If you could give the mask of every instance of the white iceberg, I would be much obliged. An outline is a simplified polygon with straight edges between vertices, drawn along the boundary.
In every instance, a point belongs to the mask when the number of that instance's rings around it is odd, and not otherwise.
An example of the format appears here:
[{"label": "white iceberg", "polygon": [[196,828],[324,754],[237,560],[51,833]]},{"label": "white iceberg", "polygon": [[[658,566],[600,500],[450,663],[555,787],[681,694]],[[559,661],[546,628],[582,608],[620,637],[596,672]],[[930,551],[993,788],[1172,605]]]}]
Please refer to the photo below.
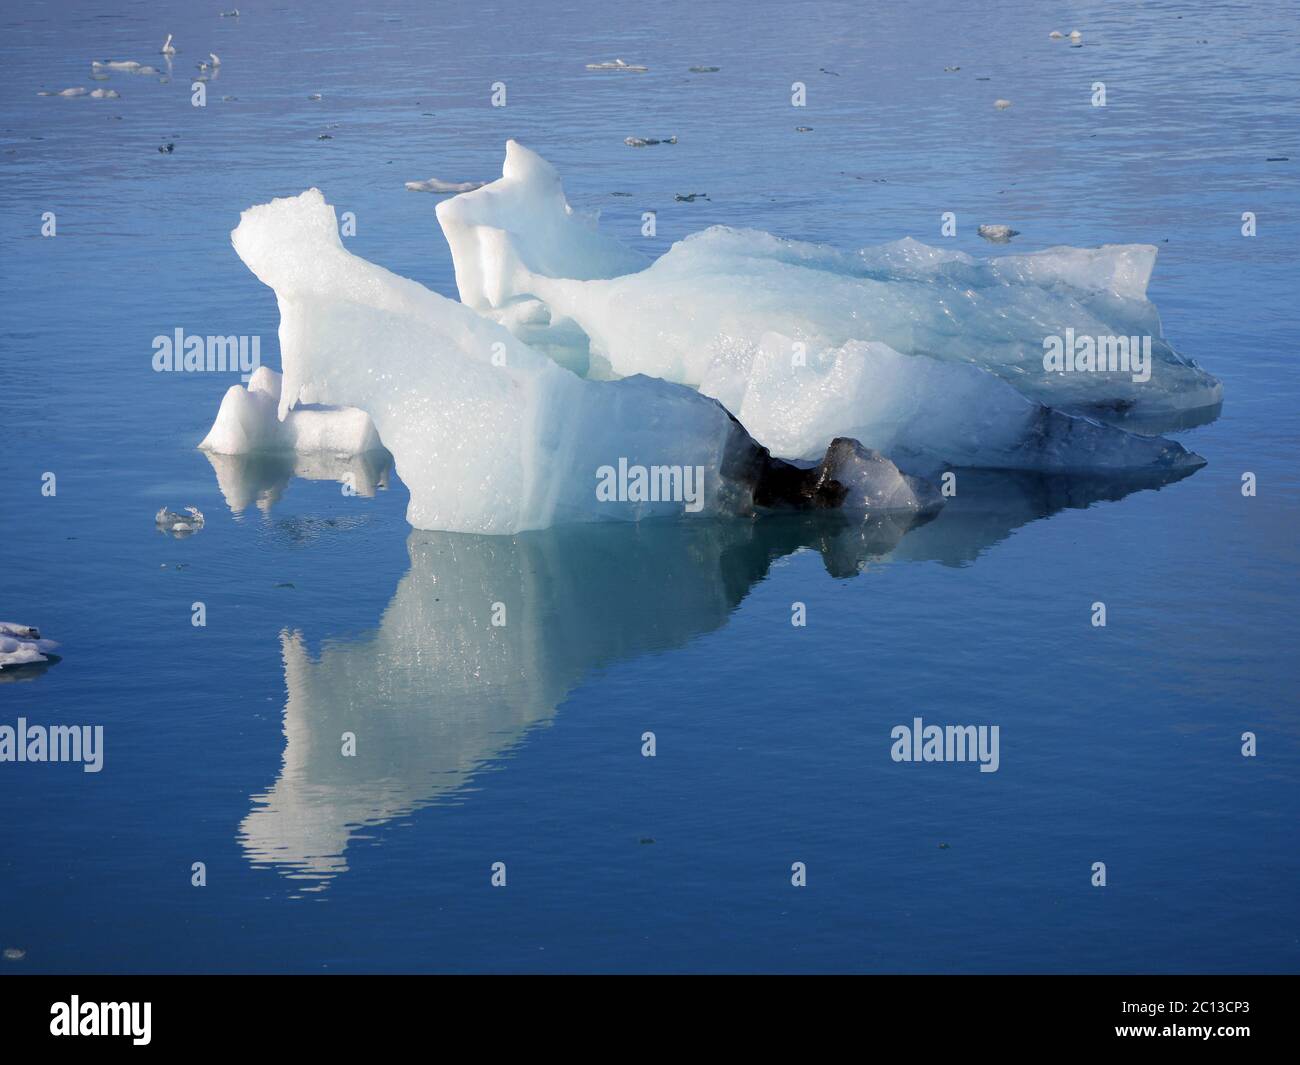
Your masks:
[{"label": "white iceberg", "polygon": [[[760,231],[714,227],[683,239],[645,269],[622,265],[616,242],[574,225],[557,173],[539,155],[509,141],[502,180],[440,204],[437,213],[452,251],[461,301],[486,313],[530,297],[544,302],[553,321],[573,323],[586,335],[597,369],[613,377],[642,373],[704,389],[720,363],[741,363],[770,334],[786,336],[812,350],[833,351],[855,342],[883,345],[902,355],[985,369],[1033,401],[1073,413],[1173,413],[1212,408],[1223,398],[1220,384],[1163,340],[1158,313],[1145,296],[1157,249],[1148,245],[1110,245],[1094,249],[1063,247],[984,260],[906,239],[853,253],[780,238]],[[1138,381],[1131,372],[1048,372],[1043,358],[1048,337],[1066,335],[1067,328],[1080,337],[1150,337],[1150,380]],[[943,382],[942,373],[918,362],[915,370],[932,386]],[[977,388],[968,399],[982,403],[984,393]]]},{"label": "white iceberg", "polygon": [[[939,505],[935,490],[847,440],[835,442],[819,465],[801,468],[772,459],[720,404],[680,385],[638,376],[614,382],[585,380],[522,342],[493,320],[348,252],[340,240],[334,209],[316,189],[245,211],[231,238],[236,251],[257,277],[275,290],[281,316],[279,335],[283,374],[277,406],[280,429],[266,420],[273,401],[272,378],[230,389],[205,448],[235,455],[284,444],[299,452],[309,447],[301,428],[283,429],[303,404],[365,411],[410,491],[408,519],[416,528],[503,534],[573,522],[638,519],[687,513],[748,514],[760,507],[876,507],[920,514]],[[559,264],[588,251],[608,270],[628,256],[602,253],[602,240],[566,211],[557,213],[522,250],[539,263]],[[486,203],[509,213],[512,191],[508,181]],[[619,468],[620,492],[602,496],[603,471]],[[640,490],[621,491],[624,470],[641,471]],[[556,239],[557,255],[541,239],[546,233]]]}]

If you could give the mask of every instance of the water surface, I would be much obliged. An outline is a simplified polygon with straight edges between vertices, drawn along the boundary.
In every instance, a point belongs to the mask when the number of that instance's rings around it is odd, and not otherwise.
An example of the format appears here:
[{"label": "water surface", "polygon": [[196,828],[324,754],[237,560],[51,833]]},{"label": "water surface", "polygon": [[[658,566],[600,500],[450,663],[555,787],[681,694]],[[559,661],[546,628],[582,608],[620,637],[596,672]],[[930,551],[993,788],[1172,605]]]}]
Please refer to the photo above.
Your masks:
[{"label": "water surface", "polygon": [[[0,267],[5,309],[0,332],[0,614],[64,642],[63,661],[0,689],[0,721],[104,724],[105,768],[0,764],[0,945],[27,951],[4,971],[768,970],[965,971],[1294,971],[1300,958],[1295,834],[1300,746],[1295,681],[1297,536],[1297,19],[1293,4],[803,5],[502,5],[251,6],[233,20],[185,3],[37,4],[6,11],[0,36]],[[956,248],[987,255],[974,227],[1001,222],[1022,230],[1011,250],[1138,241],[1161,248],[1151,291],[1171,341],[1225,382],[1222,416],[1179,437],[1209,465],[1166,486],[970,474],[939,518],[914,530],[805,521],[560,529],[505,539],[410,531],[398,472],[361,470],[370,494],[344,496],[330,469],[305,479],[284,463],[212,462],[195,449],[234,375],[153,373],[151,339],[159,333],[256,334],[276,367],[276,304],[228,245],[240,209],[315,185],[358,222],[350,250],[454,297],[452,267],[427,195],[404,191],[407,179],[490,180],[513,136],[556,163],[575,206],[602,211],[602,226],[648,253],[715,222],[852,248],[909,235],[938,244],[941,213],[957,212]],[[892,763],[889,731],[914,719],[1000,726],[1001,768]],[[93,57],[154,63],[166,32],[176,35],[173,81],[123,74],[89,80]],[[159,506],[205,511],[203,532],[178,541],[153,530]],[[190,76],[209,50],[223,59],[203,109],[190,106]],[[38,97],[74,85],[116,87],[117,101]],[[620,56],[647,74],[589,73],[584,65]],[[625,136],[673,136],[677,144],[628,149]],[[793,81],[807,83],[808,108],[789,106]],[[644,210],[658,212],[657,238],[639,235]],[[1258,734],[1259,757],[1241,757],[1242,732]],[[1256,212],[1258,237],[1241,236],[1241,212]],[[207,887],[190,886],[192,862],[207,863]],[[489,886],[495,861],[507,863],[508,887]],[[790,886],[794,861],[807,863],[808,887]],[[1108,886],[1089,885],[1093,862],[1106,862]],[[495,81],[507,83],[507,107],[489,106]],[[1105,629],[1089,624],[1094,601],[1108,605]],[[357,734],[356,759],[338,757],[347,731]],[[1083,48],[1047,39],[1079,27]],[[1099,79],[1109,106],[1089,105]]]}]

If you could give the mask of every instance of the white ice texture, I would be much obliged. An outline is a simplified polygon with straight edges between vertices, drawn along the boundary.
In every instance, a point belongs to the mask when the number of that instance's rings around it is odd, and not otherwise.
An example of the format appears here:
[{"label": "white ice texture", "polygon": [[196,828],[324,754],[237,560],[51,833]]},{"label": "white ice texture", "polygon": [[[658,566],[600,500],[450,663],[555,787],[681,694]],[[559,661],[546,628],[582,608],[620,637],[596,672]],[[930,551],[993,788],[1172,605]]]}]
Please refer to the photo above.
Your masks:
[{"label": "white ice texture", "polygon": [[[283,428],[302,404],[341,408],[365,410],[410,492],[408,521],[421,529],[508,534],[562,523],[681,515],[686,499],[601,501],[596,492],[602,466],[702,468],[703,481],[697,514],[752,513],[764,455],[723,406],[686,387],[641,376],[615,381],[585,380],[522,342],[493,320],[348,252],[340,241],[334,209],[314,190],[246,210],[231,237],[236,251],[256,276],[275,291],[281,318],[279,336],[283,375],[276,407]],[[900,475],[891,462],[853,464],[840,455],[831,474],[853,475],[841,504],[855,507],[876,499],[882,508],[921,511],[935,505],[927,486]],[[224,402],[231,407],[204,443],[213,451],[252,451],[276,441],[267,417],[275,390],[268,388],[230,389]],[[336,442],[332,428],[311,443]],[[303,448],[302,429],[294,429],[294,448]]]},{"label": "white ice texture", "polygon": [[[1171,413],[1212,407],[1222,399],[1220,383],[1175,352],[1161,336],[1158,312],[1144,296],[1157,251],[1150,245],[1068,248],[981,260],[907,239],[850,254],[757,231],[714,227],[681,240],[658,260],[638,270],[631,252],[579,222],[566,200],[556,171],[536,153],[510,141],[500,181],[438,204],[437,213],[453,254],[460,299],[542,345],[562,346],[576,335],[588,348],[588,375],[618,377],[640,373],[686,384],[721,400],[761,443],[780,456],[814,458],[834,436],[849,435],[900,460],[910,455],[955,465],[1053,470],[1088,470],[1197,464],[1201,461],[1171,441],[1138,437],[1063,414]],[[1153,368],[1145,383],[1124,372],[1045,372],[1044,337],[1064,334],[1068,326],[1079,336],[1151,336]]]},{"label": "white ice texture", "polygon": [[279,416],[282,376],[268,367],[260,366],[251,375],[246,389],[236,385],[228,389],[211,429],[199,446],[203,450],[222,455],[239,455],[262,451],[289,451],[294,453],[351,456],[381,450],[383,446],[369,416],[361,409],[320,405],[301,405],[287,412],[282,421]]}]

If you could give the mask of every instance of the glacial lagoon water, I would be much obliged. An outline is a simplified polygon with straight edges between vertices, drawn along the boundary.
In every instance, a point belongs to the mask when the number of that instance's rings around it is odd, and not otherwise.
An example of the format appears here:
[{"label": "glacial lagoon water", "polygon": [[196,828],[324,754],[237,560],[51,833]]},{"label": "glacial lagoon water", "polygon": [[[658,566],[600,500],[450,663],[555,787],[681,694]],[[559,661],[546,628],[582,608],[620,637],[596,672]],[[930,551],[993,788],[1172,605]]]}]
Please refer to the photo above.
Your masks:
[{"label": "glacial lagoon water", "polygon": [[[104,768],[0,763],[0,947],[26,951],[0,971],[1294,971],[1300,958],[1296,833],[1300,735],[1296,696],[1297,438],[1297,18],[1291,4],[928,5],[704,6],[668,2],[617,15],[607,7],[364,5],[243,8],[237,20],[181,3],[62,3],[5,11],[0,46],[0,268],[4,305],[0,366],[0,614],[63,642],[63,661],[0,680],[0,721],[104,726]],[[554,161],[571,200],[647,255],[710,223],[750,226],[847,250],[908,235],[973,253],[1146,241],[1161,249],[1151,288],[1168,339],[1225,383],[1221,417],[1177,436],[1208,464],[1167,484],[962,473],[958,494],[934,520],[912,529],[808,519],[563,528],[502,538],[411,531],[401,477],[379,464],[350,471],[366,491],[344,496],[335,470],[295,469],[292,461],[211,460],[196,449],[234,375],[153,372],[151,342],[160,333],[255,335],[275,367],[276,302],[233,255],[228,236],[244,207],[315,186],[357,219],[351,250],[451,297],[456,285],[429,194],[406,191],[407,180],[490,181],[512,136]],[[924,722],[1000,726],[1000,766],[898,763],[889,758],[891,728]],[[165,34],[175,34],[174,79],[119,73],[91,80],[91,59],[133,59],[160,67]],[[208,516],[201,532],[178,540],[155,531],[154,512],[190,504]],[[190,106],[190,78],[210,50],[223,60],[203,109]],[[116,88],[117,100],[37,96],[73,86]],[[1021,230],[1005,250],[979,240],[979,223]],[[648,72],[586,70],[618,56]],[[790,108],[794,80],[807,83],[808,107]],[[957,237],[939,235],[943,211],[957,213]],[[356,733],[356,758],[338,756],[342,733]],[[658,236],[640,236],[645,210],[657,211]],[[807,888],[791,887],[791,863],[806,863]],[[507,886],[490,886],[492,863],[507,863]],[[1081,48],[1047,36],[1080,28]],[[633,149],[627,136],[678,139]]]}]

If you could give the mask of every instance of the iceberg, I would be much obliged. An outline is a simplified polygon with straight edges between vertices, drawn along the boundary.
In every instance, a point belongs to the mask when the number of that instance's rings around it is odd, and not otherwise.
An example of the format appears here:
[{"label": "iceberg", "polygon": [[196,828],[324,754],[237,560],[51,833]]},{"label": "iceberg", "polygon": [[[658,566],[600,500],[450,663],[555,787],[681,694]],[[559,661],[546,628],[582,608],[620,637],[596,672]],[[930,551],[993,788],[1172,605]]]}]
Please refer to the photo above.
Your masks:
[{"label": "iceberg", "polygon": [[[807,349],[810,365],[848,364],[888,350],[909,358],[889,361],[891,389],[912,389],[927,403],[945,391],[965,393],[968,404],[1010,403],[996,386],[969,372],[973,366],[1033,402],[1067,415],[1187,418],[1188,411],[1214,411],[1222,398],[1221,384],[1163,339],[1158,312],[1145,296],[1157,251],[1150,245],[1110,245],[1092,249],[1063,247],[984,260],[907,239],[850,253],[757,231],[717,226],[687,237],[643,269],[624,267],[614,242],[575,225],[556,170],[538,155],[510,141],[501,180],[439,204],[436,212],[452,252],[461,301],[487,314],[498,314],[519,301],[540,301],[555,326],[581,332],[593,376],[647,374],[710,392],[717,382],[741,374],[772,335]],[[1150,352],[1147,378],[1125,369],[1049,371],[1044,350],[1065,336],[1117,341]],[[1062,467],[1057,449],[1043,458],[1047,468],[1112,466],[1099,452],[1114,448],[1141,462],[1144,449],[1107,432],[1078,429],[1098,451],[1096,461],[1077,453]],[[839,429],[808,423],[801,430],[828,441]],[[935,450],[924,430],[910,441],[919,450]],[[981,463],[979,457],[951,450],[947,461]],[[870,388],[873,365],[859,371]],[[751,428],[766,446],[782,445]],[[929,423],[945,431],[942,417]]]},{"label": "iceberg", "polygon": [[[941,503],[933,487],[851,440],[831,441],[819,463],[793,464],[772,457],[720,403],[682,385],[635,374],[616,381],[586,380],[515,337],[505,326],[348,252],[341,243],[334,210],[317,189],[246,210],[231,238],[236,252],[258,279],[276,291],[283,378],[268,375],[229,390],[204,449],[239,455],[284,445],[298,451],[338,443],[343,410],[364,411],[410,492],[407,520],[419,529],[504,534],[564,523],[648,518],[681,514],[747,515],[764,508],[885,509],[920,515]],[[622,270],[630,259],[566,210],[556,210],[520,249],[542,268],[558,269],[585,259],[597,270]],[[601,495],[602,471],[616,467],[645,472],[614,498]],[[494,216],[512,212],[513,184],[485,198]],[[311,431],[297,420],[310,411],[320,412],[326,427]],[[554,207],[566,207],[557,181],[549,191]],[[535,192],[539,184],[526,170],[517,179]],[[694,470],[695,497],[682,496]]]}]

